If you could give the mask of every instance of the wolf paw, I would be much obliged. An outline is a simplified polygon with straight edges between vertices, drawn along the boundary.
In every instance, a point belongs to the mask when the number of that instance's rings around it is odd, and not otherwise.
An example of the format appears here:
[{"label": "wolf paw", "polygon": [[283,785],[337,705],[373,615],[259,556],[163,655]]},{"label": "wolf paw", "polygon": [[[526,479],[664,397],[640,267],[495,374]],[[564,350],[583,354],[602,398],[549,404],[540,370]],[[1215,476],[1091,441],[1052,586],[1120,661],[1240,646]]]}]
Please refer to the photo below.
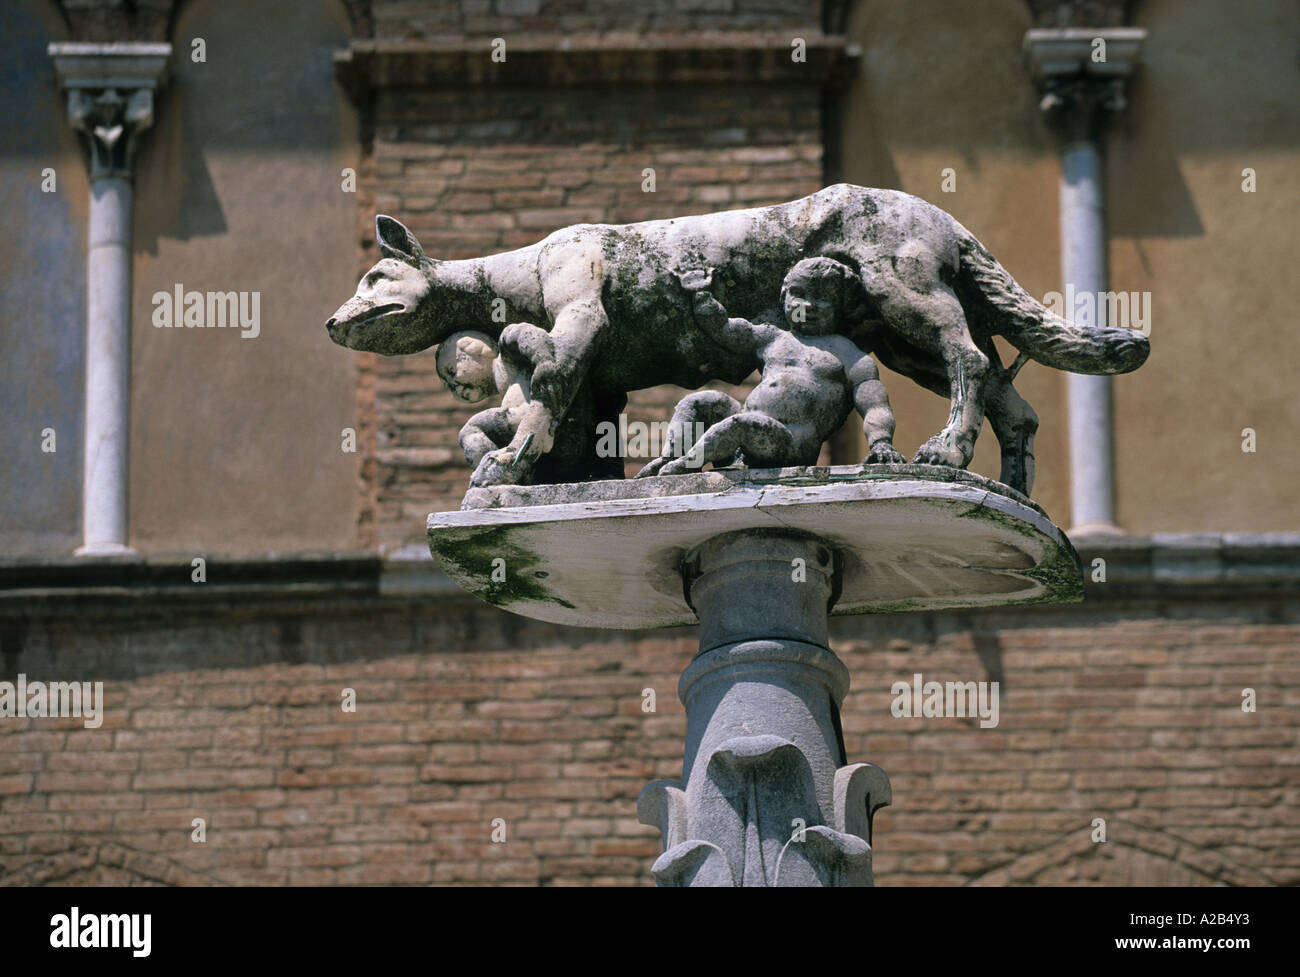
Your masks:
[{"label": "wolf paw", "polygon": [[491,452],[483,457],[470,479],[470,487],[477,487],[520,483],[528,473],[529,467],[522,463],[516,464],[516,455],[508,448]]},{"label": "wolf paw", "polygon": [[872,445],[863,464],[906,464],[906,458],[891,444],[887,441],[881,440]]},{"label": "wolf paw", "polygon": [[964,451],[950,433],[942,432],[927,440],[919,449],[913,459],[913,464],[937,465],[963,469],[969,460],[970,452]]}]

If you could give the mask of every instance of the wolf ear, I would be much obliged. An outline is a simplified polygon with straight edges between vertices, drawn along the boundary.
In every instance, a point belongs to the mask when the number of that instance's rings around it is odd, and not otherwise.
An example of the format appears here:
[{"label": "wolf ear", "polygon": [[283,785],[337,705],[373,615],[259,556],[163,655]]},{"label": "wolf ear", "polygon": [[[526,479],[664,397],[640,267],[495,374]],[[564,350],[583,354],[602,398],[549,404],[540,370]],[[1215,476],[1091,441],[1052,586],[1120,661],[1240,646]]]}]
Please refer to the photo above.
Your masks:
[{"label": "wolf ear", "polygon": [[415,267],[419,267],[421,260],[426,257],[421,246],[413,233],[399,221],[384,215],[379,215],[376,219],[376,238],[381,254],[385,257],[400,260]]}]

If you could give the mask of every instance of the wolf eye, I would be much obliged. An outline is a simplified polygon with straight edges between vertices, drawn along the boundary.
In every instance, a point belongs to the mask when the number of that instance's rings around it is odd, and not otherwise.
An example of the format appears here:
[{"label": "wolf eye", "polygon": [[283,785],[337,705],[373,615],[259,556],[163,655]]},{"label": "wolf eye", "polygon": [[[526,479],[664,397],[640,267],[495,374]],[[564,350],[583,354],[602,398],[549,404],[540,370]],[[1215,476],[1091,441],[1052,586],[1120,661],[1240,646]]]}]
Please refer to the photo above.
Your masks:
[{"label": "wolf eye", "polygon": [[363,277],[363,284],[367,287],[373,287],[378,282],[386,279],[387,277],[382,271],[372,270]]}]

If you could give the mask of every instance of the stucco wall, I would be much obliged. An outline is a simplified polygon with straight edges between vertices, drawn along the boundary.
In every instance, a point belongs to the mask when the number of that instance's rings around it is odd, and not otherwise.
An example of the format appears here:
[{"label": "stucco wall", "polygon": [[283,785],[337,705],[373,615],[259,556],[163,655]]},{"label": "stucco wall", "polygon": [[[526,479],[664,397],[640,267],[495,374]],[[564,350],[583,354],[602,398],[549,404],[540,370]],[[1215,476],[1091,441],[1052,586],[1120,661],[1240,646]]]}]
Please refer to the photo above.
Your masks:
[{"label": "stucco wall", "polygon": [[[65,39],[63,26],[50,3],[16,0],[0,16],[0,103],[5,106],[6,122],[0,129],[0,210],[6,232],[0,238],[0,424],[0,553],[68,552],[79,543],[84,373],[85,246],[88,188],[82,156],[55,85],[47,44]],[[54,170],[54,192],[42,191],[42,170]],[[53,429],[54,452],[42,451],[43,429]]]},{"label": "stucco wall", "polygon": [[[1144,371],[1117,385],[1119,501],[1129,528],[1138,531],[1270,530],[1300,528],[1300,401],[1294,392],[1300,345],[1294,285],[1296,228],[1300,223],[1300,75],[1295,68],[1300,9],[1294,3],[1253,0],[1232,4],[1159,0],[1141,5],[1138,22],[1151,32],[1141,77],[1133,92],[1131,118],[1112,144],[1110,181],[1112,287],[1152,291],[1154,353]],[[1257,452],[1241,451],[1243,427],[1257,431]],[[1242,169],[1255,168],[1258,191],[1242,192]]]},{"label": "stucco wall", "polygon": [[[1300,363],[1300,341],[1290,288],[1300,175],[1300,91],[1293,57],[1300,14],[1294,4],[1264,0],[1235,4],[1151,1],[1137,5],[1135,22],[1150,32],[1127,110],[1109,129],[1108,195],[1111,290],[1151,292],[1153,356],[1139,372],[1115,379],[1119,519],[1129,532],[1294,530],[1300,523],[1300,456],[1293,436],[1300,414],[1287,364]],[[868,0],[857,6],[848,34],[864,46],[864,72],[847,98],[843,172],[847,182],[902,188],[946,208],[971,230],[1036,297],[1061,287],[1056,148],[1018,54],[1030,14],[1018,0],[966,6],[931,0],[908,3]],[[1070,520],[1065,388],[1062,376],[1031,362],[1016,384],[1040,415],[1035,498],[1061,523]],[[946,403],[898,376],[885,375],[899,420],[898,443],[907,451],[946,421]],[[996,442],[986,430],[972,468],[997,476]],[[1242,193],[1242,170],[1256,169],[1259,192]],[[1258,452],[1242,453],[1244,427],[1257,430]],[[940,191],[945,167],[955,170],[956,192]]]},{"label": "stucco wall", "polygon": [[[204,0],[183,5],[173,29],[173,78],[137,165],[131,438],[131,544],[144,551],[196,549],[229,552],[331,548],[352,546],[356,533],[357,455],[342,452],[341,430],[355,424],[356,358],[329,343],[322,324],[355,276],[355,196],[341,190],[342,168],[357,165],[358,121],[333,79],[332,52],[345,44],[349,29],[341,4],[220,3]],[[157,329],[151,324],[154,292],[172,291],[178,282],[188,290],[260,292],[261,335],[247,339],[230,329]],[[206,63],[191,61],[192,39],[206,40]]]}]

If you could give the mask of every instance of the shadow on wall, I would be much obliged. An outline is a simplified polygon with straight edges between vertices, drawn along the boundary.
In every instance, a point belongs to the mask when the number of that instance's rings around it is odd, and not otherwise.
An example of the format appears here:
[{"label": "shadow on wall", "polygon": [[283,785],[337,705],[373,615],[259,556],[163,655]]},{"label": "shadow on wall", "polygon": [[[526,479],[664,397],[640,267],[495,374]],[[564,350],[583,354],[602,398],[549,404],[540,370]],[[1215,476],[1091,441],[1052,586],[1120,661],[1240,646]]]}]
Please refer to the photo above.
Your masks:
[{"label": "shadow on wall", "polygon": [[88,190],[84,164],[56,87],[47,45],[66,38],[52,4],[23,0],[6,4],[0,42],[0,99],[6,107],[6,124],[0,128],[0,209],[7,233],[0,237],[0,415],[0,553],[12,555],[46,551],[70,551],[79,541],[84,370],[85,242]]},{"label": "shadow on wall", "polygon": [[159,238],[182,240],[223,235],[230,230],[205,159],[205,138],[198,130],[206,116],[201,106],[204,88],[193,84],[185,65],[175,59],[185,57],[187,53],[176,46],[167,88],[159,99],[155,128],[144,137],[144,147],[139,156],[137,185],[145,191],[147,207],[139,208],[134,243],[136,251],[157,255]]},{"label": "shadow on wall", "polygon": [[[338,29],[347,23],[341,4],[333,0],[279,5],[273,12],[254,0],[191,0],[181,5],[170,36],[173,47],[168,94],[161,98],[155,129],[145,140],[138,166],[140,187],[148,187],[149,209],[142,209],[136,233],[136,248],[157,255],[159,238],[182,240],[229,233],[228,223],[209,163],[210,155],[244,157],[249,189],[264,186],[269,177],[258,163],[283,155],[336,154],[341,133],[332,55],[345,43]],[[284,57],[285,43],[295,44],[294,57]]]},{"label": "shadow on wall", "polygon": [[[357,453],[347,449],[346,432],[357,427],[357,358],[329,342],[321,324],[338,301],[332,292],[355,284],[358,196],[342,179],[358,167],[358,119],[334,78],[333,55],[347,44],[350,27],[340,0],[270,4],[244,0],[193,0],[181,6],[168,37],[173,48],[171,86],[160,100],[158,123],[143,141],[137,165],[132,340],[130,542],[139,552],[293,552],[350,547],[358,531]],[[237,294],[248,330],[155,328],[156,298],[182,288],[186,294]]]},{"label": "shadow on wall", "polygon": [[1182,174],[1169,129],[1170,118],[1150,80],[1139,72],[1128,87],[1129,108],[1112,122],[1107,139],[1106,220],[1110,238],[1181,237],[1199,237],[1206,233],[1190,190]]}]

